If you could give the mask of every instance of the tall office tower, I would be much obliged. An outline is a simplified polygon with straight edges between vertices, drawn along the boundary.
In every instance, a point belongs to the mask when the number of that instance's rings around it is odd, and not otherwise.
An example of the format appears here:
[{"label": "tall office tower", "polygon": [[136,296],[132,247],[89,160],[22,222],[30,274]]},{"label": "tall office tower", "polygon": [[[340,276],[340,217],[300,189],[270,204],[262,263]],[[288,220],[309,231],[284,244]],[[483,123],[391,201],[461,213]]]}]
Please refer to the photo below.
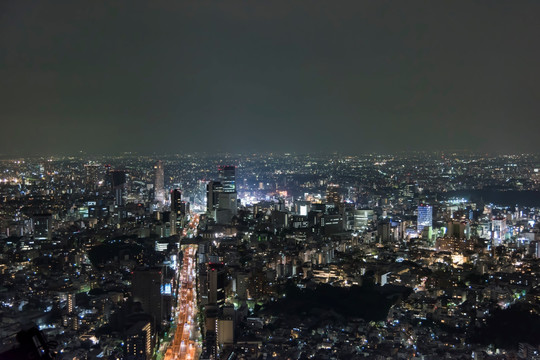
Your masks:
[{"label": "tall office tower", "polygon": [[76,302],[75,301],[75,293],[69,293],[67,296],[67,310],[69,314],[73,314],[75,311]]},{"label": "tall office tower", "polygon": [[104,184],[105,188],[112,189],[112,172],[111,174],[112,169],[110,164],[105,164],[104,167]]},{"label": "tall office tower", "polygon": [[241,272],[236,274],[236,278],[234,279],[235,283],[234,290],[239,300],[246,300],[247,298],[247,290],[250,279],[249,273],[243,272]]},{"label": "tall office tower", "polygon": [[536,241],[531,241],[529,245],[529,254],[531,255],[535,258],[540,258],[540,241],[538,240],[534,240]]},{"label": "tall office tower", "polygon": [[182,203],[181,194],[182,194],[180,189],[173,189],[170,194],[171,206],[171,215],[177,219],[182,215],[181,210],[182,212]]},{"label": "tall office tower", "polygon": [[420,205],[418,206],[417,227],[417,231],[420,232],[425,228],[423,227],[432,227],[432,207],[428,205]]},{"label": "tall office tower", "polygon": [[161,160],[158,160],[154,166],[154,194],[155,198],[154,199],[159,202],[163,203],[165,199],[164,184],[164,171],[163,164]]},{"label": "tall office tower", "polygon": [[176,235],[178,232],[178,226],[182,223],[181,220],[183,215],[182,210],[181,189],[174,189],[170,191],[171,208],[170,221],[171,231],[171,235]]},{"label": "tall office tower", "polygon": [[142,320],[136,323],[126,331],[125,348],[124,352],[125,352],[126,359],[147,360],[152,359],[152,350],[153,346],[152,335],[152,327],[150,322]]},{"label": "tall office tower", "polygon": [[34,239],[39,240],[52,240],[52,214],[37,214],[33,216],[33,233]]},{"label": "tall office tower", "polygon": [[94,163],[89,163],[84,165],[86,170],[86,190],[90,192],[95,192],[98,188],[102,179],[102,166],[98,164]]},{"label": "tall office tower", "polygon": [[185,201],[182,201],[180,207],[180,211],[183,217],[184,216],[190,213],[190,203]]},{"label": "tall office tower", "polygon": [[354,230],[354,216],[355,208],[354,204],[349,203],[345,203],[340,210],[341,215],[342,219],[343,230],[346,231],[350,231]]},{"label": "tall office tower", "polygon": [[446,236],[461,239],[470,239],[470,223],[467,221],[449,221],[447,224],[447,229]]},{"label": "tall office tower", "polygon": [[216,223],[228,224],[237,213],[237,197],[235,175],[235,166],[221,166],[219,169],[219,176],[223,190],[218,197],[218,207],[216,211],[215,217]]},{"label": "tall office tower", "polygon": [[144,269],[140,270],[136,269],[133,274],[132,285],[132,293],[134,300],[141,302],[143,311],[153,316],[155,323],[155,328],[159,328],[164,317],[163,301],[161,293],[163,279],[162,270],[159,266],[154,268]]},{"label": "tall office tower", "polygon": [[219,169],[219,178],[222,184],[224,193],[236,193],[235,169],[235,166],[220,166]]},{"label": "tall office tower", "polygon": [[206,203],[207,182],[206,180],[198,180],[193,203],[196,206]]},{"label": "tall office tower", "polygon": [[123,198],[126,187],[126,172],[123,170],[110,170],[111,178],[112,189],[115,199],[115,204],[118,206],[123,206],[124,202]]},{"label": "tall office tower", "polygon": [[379,239],[381,243],[389,242],[391,239],[391,226],[390,221],[387,220],[380,222],[377,227],[377,234]]},{"label": "tall office tower", "polygon": [[373,210],[355,210],[354,213],[354,226],[353,230],[355,231],[362,230],[366,229],[369,225],[370,222],[373,221],[374,214]]},{"label": "tall office tower", "polygon": [[223,187],[220,181],[210,181],[207,186],[207,212],[212,213],[218,208],[219,200],[219,194],[223,192]]},{"label": "tall office tower", "polygon": [[329,204],[333,204],[337,207],[341,202],[341,197],[339,191],[339,185],[335,184],[330,184],[327,186],[326,195],[326,202]]},{"label": "tall office tower", "polygon": [[225,300],[225,285],[226,273],[223,264],[217,263],[208,263],[208,271],[207,275],[208,279],[208,303],[217,305],[219,307],[223,307]]},{"label": "tall office tower", "polygon": [[492,234],[493,246],[500,246],[505,238],[507,232],[506,219],[504,216],[497,216],[492,219]]},{"label": "tall office tower", "polygon": [[219,194],[218,204],[218,208],[216,210],[215,219],[217,223],[222,224],[226,224],[230,223],[232,219],[237,213],[237,193],[227,193],[223,192]]}]

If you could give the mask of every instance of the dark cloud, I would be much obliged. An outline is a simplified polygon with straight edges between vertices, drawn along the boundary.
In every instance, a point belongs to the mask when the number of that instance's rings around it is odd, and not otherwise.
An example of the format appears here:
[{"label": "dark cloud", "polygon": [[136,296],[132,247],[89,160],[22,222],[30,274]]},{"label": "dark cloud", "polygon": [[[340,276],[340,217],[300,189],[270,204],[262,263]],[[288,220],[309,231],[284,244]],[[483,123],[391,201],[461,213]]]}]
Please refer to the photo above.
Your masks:
[{"label": "dark cloud", "polygon": [[539,151],[540,111],[540,56],[538,15],[540,3],[536,1],[335,1],[253,2],[108,1],[104,2],[47,1],[32,2],[5,1],[0,4],[0,88],[2,132],[0,154],[140,151],[145,152],[225,151],[335,151],[356,152],[462,148],[485,151]]}]

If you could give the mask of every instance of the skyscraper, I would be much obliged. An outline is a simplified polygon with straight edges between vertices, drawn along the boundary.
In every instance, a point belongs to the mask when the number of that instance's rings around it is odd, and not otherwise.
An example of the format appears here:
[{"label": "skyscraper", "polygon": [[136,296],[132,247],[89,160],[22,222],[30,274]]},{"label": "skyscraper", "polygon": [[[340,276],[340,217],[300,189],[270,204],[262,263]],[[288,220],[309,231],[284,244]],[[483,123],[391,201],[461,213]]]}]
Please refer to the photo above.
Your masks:
[{"label": "skyscraper", "polygon": [[391,239],[391,225],[389,221],[387,220],[383,220],[385,221],[380,222],[377,227],[377,234],[380,242],[385,243],[390,241]]},{"label": "skyscraper", "polygon": [[182,223],[181,220],[185,212],[183,214],[183,208],[185,211],[185,206],[182,206],[181,193],[181,189],[173,189],[170,194],[171,206],[170,221],[171,231],[171,235],[174,235],[178,233],[178,225]]},{"label": "skyscraper", "polygon": [[39,240],[51,240],[52,236],[52,214],[37,214],[33,216],[33,231],[34,239]]},{"label": "skyscraper", "polygon": [[153,343],[152,338],[152,327],[150,322],[142,320],[134,324],[126,331],[125,352],[126,358],[129,359],[144,360],[151,359]]},{"label": "skyscraper", "polygon": [[329,204],[333,204],[337,206],[340,204],[341,200],[341,196],[339,192],[339,185],[334,184],[330,184],[327,186],[326,195],[326,202]]},{"label": "skyscraper", "polygon": [[432,227],[432,207],[428,205],[423,205],[423,204],[418,206],[417,228],[418,232],[421,232],[424,228],[425,227]]},{"label": "skyscraper", "polygon": [[182,202],[181,196],[182,194],[180,189],[172,189],[170,195],[171,205],[171,209],[172,215],[176,217],[177,219],[181,216]]},{"label": "skyscraper", "polygon": [[207,210],[209,213],[213,213],[217,208],[218,207],[219,195],[223,191],[223,187],[220,181],[210,181],[207,185]]},{"label": "skyscraper", "polygon": [[67,295],[67,300],[68,300],[67,304],[67,308],[68,314],[73,314],[75,311],[76,302],[75,301],[75,293],[71,292]]},{"label": "skyscraper", "polygon": [[217,222],[222,224],[229,223],[232,219],[237,213],[237,193],[227,193],[223,192],[219,194],[218,205],[218,209],[216,210],[216,214],[215,218]]},{"label": "skyscraper", "polygon": [[94,163],[89,163],[84,165],[86,170],[86,190],[90,192],[95,192],[99,187],[102,180],[103,174],[103,168],[101,165]]},{"label": "skyscraper", "polygon": [[164,184],[164,171],[163,164],[161,160],[158,160],[154,166],[154,200],[158,202],[163,203],[165,199]]},{"label": "skyscraper", "polygon": [[236,193],[235,170],[235,166],[220,166],[219,169],[219,178],[223,186],[223,192],[226,193]]},{"label": "skyscraper", "polygon": [[143,311],[153,316],[156,325],[159,329],[162,320],[163,320],[165,312],[163,308],[163,304],[161,292],[163,279],[162,270],[160,267],[152,268],[137,270],[134,271],[132,282],[132,293],[135,301],[141,302]]},{"label": "skyscraper", "polygon": [[216,221],[217,223],[224,224],[230,223],[232,219],[237,213],[237,199],[235,175],[235,166],[219,166],[219,181],[210,181],[207,186],[207,210]]},{"label": "skyscraper", "polygon": [[493,246],[500,246],[505,238],[507,231],[506,218],[503,216],[497,216],[492,219],[492,234]]},{"label": "skyscraper", "polygon": [[226,273],[223,265],[218,263],[208,263],[208,300],[209,304],[214,304],[221,308],[224,304],[225,298],[225,287]]},{"label": "skyscraper", "polygon": [[118,206],[123,206],[124,204],[123,197],[126,186],[126,172],[123,170],[110,170],[112,188],[115,198],[115,204]]}]

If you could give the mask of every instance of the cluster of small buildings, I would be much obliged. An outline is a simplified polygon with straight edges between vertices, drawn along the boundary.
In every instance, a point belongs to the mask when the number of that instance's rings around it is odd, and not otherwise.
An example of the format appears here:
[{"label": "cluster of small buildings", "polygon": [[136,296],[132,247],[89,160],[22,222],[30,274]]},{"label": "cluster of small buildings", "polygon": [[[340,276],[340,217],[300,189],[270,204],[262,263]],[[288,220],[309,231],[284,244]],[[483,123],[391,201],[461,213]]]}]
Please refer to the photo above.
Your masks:
[{"label": "cluster of small buildings", "polygon": [[[538,352],[537,344],[520,341],[513,349],[480,342],[470,333],[486,325],[497,310],[521,306],[538,315],[540,256],[540,207],[516,200],[511,206],[480,197],[473,200],[453,192],[466,189],[478,191],[496,187],[508,194],[539,190],[538,159],[525,156],[480,157],[471,155],[343,156],[270,155],[266,156],[172,156],[157,162],[146,157],[120,157],[107,162],[103,159],[18,160],[4,163],[5,181],[0,178],[0,352],[18,345],[15,335],[32,323],[56,344],[57,357],[63,359],[161,359],[175,336],[181,285],[178,277],[184,245],[196,245],[197,331],[189,336],[200,346],[199,359],[253,359],[458,358],[494,359],[508,357],[534,359]],[[286,299],[291,286],[305,292],[328,286],[341,289],[369,288],[392,299],[383,316],[373,320],[345,315],[330,305],[293,314],[276,310]]]}]

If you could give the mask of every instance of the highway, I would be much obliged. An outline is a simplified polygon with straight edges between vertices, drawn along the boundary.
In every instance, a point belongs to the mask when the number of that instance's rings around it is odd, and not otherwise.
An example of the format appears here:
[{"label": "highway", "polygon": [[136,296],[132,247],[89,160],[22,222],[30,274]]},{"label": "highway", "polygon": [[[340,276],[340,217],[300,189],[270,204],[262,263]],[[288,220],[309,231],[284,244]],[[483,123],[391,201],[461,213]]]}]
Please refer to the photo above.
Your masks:
[{"label": "highway", "polygon": [[[170,344],[165,353],[164,360],[189,360],[198,359],[200,353],[201,345],[198,338],[199,332],[197,321],[196,270],[196,259],[197,245],[188,245],[183,248],[184,255],[179,277],[179,286],[177,307],[175,313],[176,331]],[[199,217],[195,214],[188,225],[183,231],[183,237],[192,236],[196,233]]]}]

